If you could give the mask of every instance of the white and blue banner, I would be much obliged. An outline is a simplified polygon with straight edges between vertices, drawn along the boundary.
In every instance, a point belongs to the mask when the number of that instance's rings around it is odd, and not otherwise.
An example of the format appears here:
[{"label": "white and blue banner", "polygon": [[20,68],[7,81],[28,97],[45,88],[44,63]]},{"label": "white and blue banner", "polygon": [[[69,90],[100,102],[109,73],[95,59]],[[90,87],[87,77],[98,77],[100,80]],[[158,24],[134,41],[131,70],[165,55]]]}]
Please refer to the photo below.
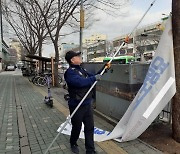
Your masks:
[{"label": "white and blue banner", "polygon": [[[99,141],[103,139],[101,138],[104,138],[110,134],[110,132],[106,131],[103,130],[96,127],[94,127],[94,141]],[[64,130],[62,132],[63,134],[70,135],[71,133],[72,126],[71,121],[66,125],[66,126]],[[82,127],[79,138],[84,138],[82,139],[86,138],[84,136],[84,124],[82,124]],[[61,124],[57,131],[59,132],[63,126],[64,124],[65,123]],[[67,119],[69,118],[68,116]]]},{"label": "white and blue banner", "polygon": [[[95,141],[103,141],[113,139],[117,140],[121,142],[127,141],[135,139],[141,135],[161,112],[174,95],[176,91],[174,62],[173,45],[171,18],[169,18],[166,25],[165,29],[162,35],[158,46],[155,54],[151,63],[143,84],[136,96],[132,102],[124,115],[116,126],[111,133],[95,128],[94,135],[95,133]],[[64,134],[67,129],[62,132]],[[69,136],[71,131],[69,130]],[[79,137],[84,137],[83,135]]]},{"label": "white and blue banner", "polygon": [[110,134],[105,138],[100,141],[119,138],[121,142],[135,139],[141,135],[161,112],[174,95],[176,91],[175,76],[174,62],[173,45],[171,18],[171,16],[167,21],[165,29],[162,35],[158,46],[146,76],[143,84],[136,96],[130,105],[128,109],[122,118]]}]

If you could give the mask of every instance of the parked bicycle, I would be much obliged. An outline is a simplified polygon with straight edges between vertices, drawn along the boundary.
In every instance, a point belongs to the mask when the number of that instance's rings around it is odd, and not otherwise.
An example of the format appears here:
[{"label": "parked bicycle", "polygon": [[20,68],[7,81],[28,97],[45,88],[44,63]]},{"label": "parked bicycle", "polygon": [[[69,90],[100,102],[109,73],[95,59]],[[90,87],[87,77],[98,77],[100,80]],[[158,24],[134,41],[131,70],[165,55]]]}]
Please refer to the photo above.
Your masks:
[{"label": "parked bicycle", "polygon": [[[40,76],[42,77],[38,77],[38,80],[37,78],[36,84],[40,86],[44,86],[47,85],[47,80],[46,76]],[[64,80],[62,78],[59,74],[58,76],[58,80],[59,84]],[[50,79],[49,83],[52,84],[52,76],[49,76],[49,81]]]},{"label": "parked bicycle", "polygon": [[[52,75],[51,73],[47,72],[49,73],[36,73],[32,74],[28,77],[29,81],[36,85],[41,86],[47,86],[47,82],[46,79],[47,81],[46,76],[47,74],[51,74],[49,77],[50,79],[49,78],[50,82],[49,80],[50,85],[52,82]],[[63,78],[61,74],[58,74],[58,80],[59,84],[63,82]]]}]

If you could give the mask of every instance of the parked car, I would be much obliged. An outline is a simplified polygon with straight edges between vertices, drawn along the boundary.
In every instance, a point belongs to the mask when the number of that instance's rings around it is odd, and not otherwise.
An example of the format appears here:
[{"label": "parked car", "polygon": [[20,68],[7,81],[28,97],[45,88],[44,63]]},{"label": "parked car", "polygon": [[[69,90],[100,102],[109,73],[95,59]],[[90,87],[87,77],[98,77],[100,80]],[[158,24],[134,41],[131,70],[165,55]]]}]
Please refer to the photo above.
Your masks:
[{"label": "parked car", "polygon": [[15,71],[15,66],[13,65],[9,65],[7,66],[6,66],[5,70],[8,71]]}]

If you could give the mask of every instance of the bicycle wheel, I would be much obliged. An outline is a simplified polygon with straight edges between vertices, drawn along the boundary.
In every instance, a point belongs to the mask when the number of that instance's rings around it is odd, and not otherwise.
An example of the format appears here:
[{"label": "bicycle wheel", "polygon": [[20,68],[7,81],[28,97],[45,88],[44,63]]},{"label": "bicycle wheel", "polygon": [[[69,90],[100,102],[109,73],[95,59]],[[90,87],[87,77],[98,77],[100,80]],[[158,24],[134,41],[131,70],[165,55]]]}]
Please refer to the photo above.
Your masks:
[{"label": "bicycle wheel", "polygon": [[33,79],[32,83],[33,81],[33,84],[38,85],[37,80],[38,82],[38,79],[42,76],[37,76]]},{"label": "bicycle wheel", "polygon": [[45,77],[40,77],[39,79],[38,77],[37,83],[39,86],[43,86],[47,85],[47,82]]}]

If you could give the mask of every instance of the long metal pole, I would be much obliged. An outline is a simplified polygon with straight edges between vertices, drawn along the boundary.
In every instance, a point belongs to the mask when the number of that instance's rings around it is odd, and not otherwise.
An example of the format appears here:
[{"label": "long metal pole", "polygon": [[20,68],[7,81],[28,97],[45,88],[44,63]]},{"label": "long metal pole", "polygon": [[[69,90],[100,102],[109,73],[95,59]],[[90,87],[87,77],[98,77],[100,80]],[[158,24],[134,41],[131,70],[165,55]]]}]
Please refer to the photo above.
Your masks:
[{"label": "long metal pole", "polygon": [[128,36],[130,36],[132,33],[133,35],[133,33],[137,28],[144,18],[150,9],[154,4],[156,0],[154,0],[150,5],[146,12],[144,14],[139,21],[132,31]]},{"label": "long metal pole", "polygon": [[[47,154],[48,151],[56,140],[60,134],[64,129],[68,123],[69,123],[71,119],[79,108],[88,95],[94,87],[96,85],[97,81],[95,81],[88,91],[82,99],[78,105],[70,116],[65,122],[63,126],[62,126],[60,130],[52,142],[49,146],[47,150],[46,150],[44,154]],[[114,58],[120,50],[126,43],[125,40],[120,46],[116,52],[113,56],[108,63],[111,63]],[[156,0],[154,0],[150,7],[148,9],[140,20],[141,22],[149,10],[153,5]],[[133,30],[128,36],[130,36],[138,26],[140,23],[139,21],[138,23]],[[106,67],[105,67],[100,74],[101,75],[103,75],[106,69]]]}]

